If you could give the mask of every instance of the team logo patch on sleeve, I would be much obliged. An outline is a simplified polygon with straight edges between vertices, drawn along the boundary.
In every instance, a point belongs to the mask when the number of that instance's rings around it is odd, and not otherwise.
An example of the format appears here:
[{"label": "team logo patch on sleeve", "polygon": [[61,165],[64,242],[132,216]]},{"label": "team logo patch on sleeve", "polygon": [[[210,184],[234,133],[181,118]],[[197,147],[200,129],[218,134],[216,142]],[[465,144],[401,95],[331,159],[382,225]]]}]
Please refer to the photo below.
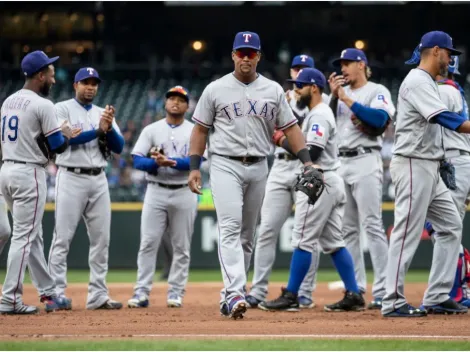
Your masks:
[{"label": "team logo patch on sleeve", "polygon": [[312,127],[311,131],[314,132],[315,136],[322,137],[323,139],[325,130],[324,129],[321,125],[317,124],[313,124]]},{"label": "team logo patch on sleeve", "polygon": [[388,102],[386,100],[384,95],[380,94],[378,95],[377,96],[377,100],[381,101],[385,104],[388,105]]}]

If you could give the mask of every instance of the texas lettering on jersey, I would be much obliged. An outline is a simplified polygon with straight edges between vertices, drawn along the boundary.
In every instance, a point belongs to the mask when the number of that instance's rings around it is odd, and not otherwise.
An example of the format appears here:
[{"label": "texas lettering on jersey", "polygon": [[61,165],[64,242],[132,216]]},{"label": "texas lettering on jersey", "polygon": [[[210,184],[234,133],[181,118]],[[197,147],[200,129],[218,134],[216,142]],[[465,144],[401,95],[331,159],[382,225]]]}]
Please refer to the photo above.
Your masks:
[{"label": "texas lettering on jersey", "polygon": [[248,106],[243,109],[241,101],[232,102],[225,106],[220,109],[231,122],[234,118],[245,117],[258,117],[266,119],[272,121],[276,116],[276,109],[274,105],[269,103],[265,101],[261,101],[249,99],[247,99]]},{"label": "texas lettering on jersey", "polygon": [[164,153],[166,156],[175,157],[184,157],[188,155],[189,151],[189,146],[187,142],[185,141],[167,141],[165,142],[160,144],[160,148],[163,149]]}]

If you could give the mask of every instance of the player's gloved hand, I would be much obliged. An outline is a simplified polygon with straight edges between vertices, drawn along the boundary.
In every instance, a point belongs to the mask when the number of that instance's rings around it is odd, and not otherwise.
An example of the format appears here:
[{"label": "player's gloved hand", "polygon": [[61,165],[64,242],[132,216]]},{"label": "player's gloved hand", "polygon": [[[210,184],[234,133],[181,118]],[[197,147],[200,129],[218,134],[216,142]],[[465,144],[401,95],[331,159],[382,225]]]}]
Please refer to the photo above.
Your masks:
[{"label": "player's gloved hand", "polygon": [[297,183],[295,186],[295,191],[300,191],[306,194],[309,198],[308,203],[313,205],[318,199],[324,191],[325,185],[323,175],[323,170],[318,168],[313,167],[312,165],[307,165],[304,169],[302,174],[301,174]]},{"label": "player's gloved hand", "polygon": [[455,190],[457,189],[455,177],[455,170],[454,166],[450,163],[446,161],[441,161],[440,165],[440,169],[439,169],[441,177],[447,188],[451,190]]},{"label": "player's gloved hand", "polygon": [[201,188],[202,188],[201,183],[201,172],[198,170],[192,170],[189,175],[188,179],[188,183],[189,187],[192,192],[197,194],[202,195]]},{"label": "player's gloved hand", "polygon": [[339,88],[343,86],[345,83],[345,81],[344,76],[340,75],[337,75],[336,72],[333,72],[329,77],[328,81],[330,88],[330,90],[333,95],[333,96],[338,97],[338,92]]},{"label": "player's gloved hand", "polygon": [[276,146],[280,146],[280,145],[282,141],[283,137],[285,137],[285,135],[283,131],[279,130],[275,130],[273,135],[272,137],[272,141]]}]

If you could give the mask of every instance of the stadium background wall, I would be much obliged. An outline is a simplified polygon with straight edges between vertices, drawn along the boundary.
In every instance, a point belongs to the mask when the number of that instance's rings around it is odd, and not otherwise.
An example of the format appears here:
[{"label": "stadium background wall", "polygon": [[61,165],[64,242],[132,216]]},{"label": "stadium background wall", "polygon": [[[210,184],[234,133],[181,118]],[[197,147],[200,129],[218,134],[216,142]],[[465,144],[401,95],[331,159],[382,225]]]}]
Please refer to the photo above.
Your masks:
[{"label": "stadium background wall", "polygon": [[[136,262],[139,245],[140,219],[142,203],[113,203],[109,265],[110,269],[116,268],[125,269],[136,269]],[[198,215],[196,220],[192,244],[191,268],[204,269],[210,269],[219,268],[217,256],[217,233],[216,214],[211,206],[200,205]],[[81,222],[71,246],[68,261],[69,268],[80,269],[88,268],[88,238],[85,225]],[[292,215],[282,229],[279,239],[275,264],[276,269],[288,268],[291,256],[290,236],[293,223]],[[427,235],[424,231],[422,241],[411,265],[411,269],[426,269],[430,267],[432,255],[432,244]],[[44,239],[46,258],[50,247],[54,225],[54,204],[48,202],[43,221]],[[383,218],[385,227],[389,236],[393,223],[393,203],[383,203]],[[470,247],[470,237],[465,235],[465,229],[470,228],[470,217],[465,217],[463,242],[465,246]],[[328,256],[321,256],[320,268],[332,268],[332,262]],[[6,262],[8,250],[7,246],[0,258],[0,268],[6,268]],[[367,253],[367,242],[363,241],[364,250],[366,254],[366,264],[368,269],[372,269],[370,259]],[[157,268],[161,268],[159,259]]]}]

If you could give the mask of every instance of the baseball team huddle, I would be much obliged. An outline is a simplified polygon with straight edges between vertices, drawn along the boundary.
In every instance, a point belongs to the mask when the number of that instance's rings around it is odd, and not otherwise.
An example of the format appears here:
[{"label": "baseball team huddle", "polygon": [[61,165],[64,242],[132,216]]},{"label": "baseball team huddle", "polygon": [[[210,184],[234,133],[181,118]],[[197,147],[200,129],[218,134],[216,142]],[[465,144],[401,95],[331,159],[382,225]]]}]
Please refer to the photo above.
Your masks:
[{"label": "baseball team huddle", "polygon": [[[285,93],[281,85],[256,72],[261,56],[260,36],[250,31],[236,33],[232,50],[234,71],[208,84],[199,99],[191,122],[185,119],[190,95],[182,85],[170,88],[165,95],[166,118],[144,127],[132,151],[134,167],[145,172],[148,183],[141,216],[140,246],[137,256],[137,278],[132,297],[126,302],[129,308],[148,308],[159,246],[166,235],[173,251],[168,280],[167,307],[182,307],[189,273],[191,241],[201,188],[201,167],[209,169],[211,190],[218,221],[218,253],[224,286],[220,293],[220,314],[233,319],[243,318],[248,308],[259,308],[266,311],[295,311],[316,307],[313,297],[321,252],[329,254],[346,290],[341,300],[323,307],[329,312],[380,310],[384,317],[423,317],[429,314],[466,314],[470,303],[467,288],[469,253],[461,244],[463,220],[470,195],[470,125],[464,91],[453,78],[458,74],[458,55],[449,34],[439,31],[425,33],[407,64],[416,65],[402,82],[395,107],[388,88],[370,81],[371,71],[364,51],[347,47],[333,63],[338,70],[326,78],[308,55],[295,55],[290,70],[292,89]],[[112,104],[102,108],[93,104],[101,79],[96,69],[87,66],[76,73],[74,81],[75,98],[54,104],[46,98],[55,81],[53,64],[59,57],[49,58],[43,51],[35,51],[25,56],[21,65],[25,78],[25,87],[7,98],[1,108],[1,143],[3,163],[0,173],[2,211],[0,218],[0,254],[12,233],[0,308],[2,314],[35,314],[40,309],[22,302],[23,284],[26,266],[46,312],[72,309],[72,300],[66,296],[68,251],[80,219],[84,219],[90,241],[89,257],[90,277],[86,309],[121,309],[123,304],[110,298],[106,282],[110,238],[111,202],[104,168],[112,154],[121,154],[124,143]],[[410,306],[404,294],[404,278],[425,228],[433,236],[433,257],[428,286],[420,307]],[[293,251],[288,282],[277,299],[267,301],[269,278],[274,262],[279,232],[295,206],[292,240]],[[383,165],[381,155],[382,135],[391,123],[396,131],[390,170],[395,189],[395,225],[388,241],[382,220]],[[52,159],[58,167],[55,195],[55,228],[47,262],[44,255],[42,221],[46,200],[46,164]],[[366,233],[373,270],[372,301],[366,305],[367,280],[360,233]],[[254,277],[249,291],[246,282],[254,250]],[[13,230],[8,223],[7,207],[13,216]],[[273,154],[275,160],[269,172],[267,157]]]}]

